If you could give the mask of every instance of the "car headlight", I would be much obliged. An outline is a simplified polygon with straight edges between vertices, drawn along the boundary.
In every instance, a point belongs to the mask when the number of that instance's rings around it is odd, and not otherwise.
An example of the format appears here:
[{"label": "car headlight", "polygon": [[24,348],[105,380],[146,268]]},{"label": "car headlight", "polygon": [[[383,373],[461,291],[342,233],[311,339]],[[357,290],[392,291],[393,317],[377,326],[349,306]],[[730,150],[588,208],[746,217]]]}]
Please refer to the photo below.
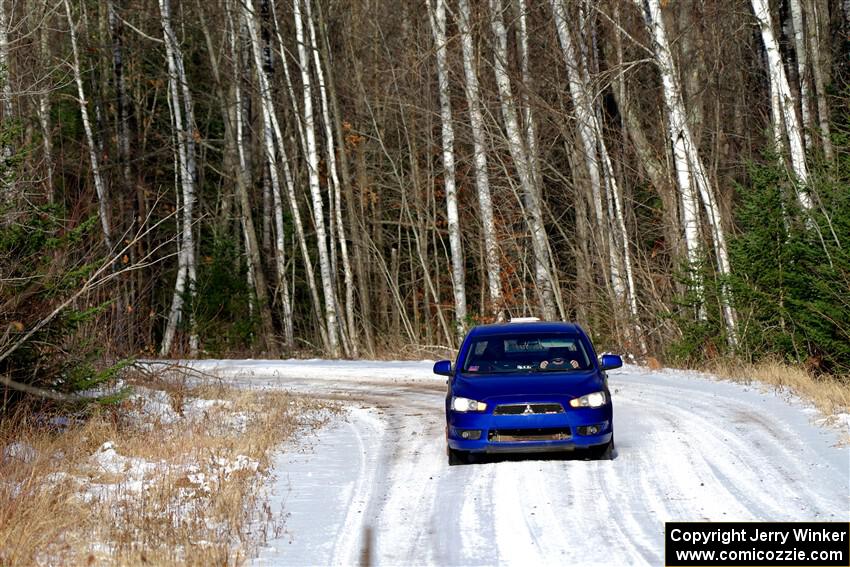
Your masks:
[{"label": "car headlight", "polygon": [[454,395],[451,399],[451,410],[459,412],[482,412],[486,410],[488,404],[463,397],[455,397]]},{"label": "car headlight", "polygon": [[592,393],[570,400],[569,405],[574,408],[584,408],[582,407],[598,408],[607,404],[607,398],[606,393],[601,391]]}]

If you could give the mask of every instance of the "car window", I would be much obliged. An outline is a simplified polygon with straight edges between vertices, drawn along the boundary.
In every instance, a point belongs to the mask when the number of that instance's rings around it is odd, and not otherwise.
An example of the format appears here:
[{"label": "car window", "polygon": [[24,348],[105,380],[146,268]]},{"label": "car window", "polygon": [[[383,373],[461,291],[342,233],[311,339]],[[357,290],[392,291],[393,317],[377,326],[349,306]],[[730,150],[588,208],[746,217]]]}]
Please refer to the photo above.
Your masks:
[{"label": "car window", "polygon": [[470,345],[463,368],[464,373],[479,375],[522,372],[533,373],[556,372],[572,372],[591,368],[590,359],[579,336],[567,334],[551,333],[547,334],[528,334],[484,337],[476,340]]}]

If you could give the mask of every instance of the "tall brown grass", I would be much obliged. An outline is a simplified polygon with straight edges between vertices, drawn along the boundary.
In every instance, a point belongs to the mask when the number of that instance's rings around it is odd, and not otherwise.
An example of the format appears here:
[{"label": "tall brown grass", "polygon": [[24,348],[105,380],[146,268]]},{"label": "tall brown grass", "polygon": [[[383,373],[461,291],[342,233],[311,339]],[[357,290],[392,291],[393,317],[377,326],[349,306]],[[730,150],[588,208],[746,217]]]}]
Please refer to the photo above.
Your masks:
[{"label": "tall brown grass", "polygon": [[705,370],[721,377],[740,382],[749,383],[756,381],[769,386],[786,390],[813,404],[826,418],[850,411],[850,380],[846,377],[814,374],[802,365],[791,365],[784,361],[766,360],[753,364],[730,360],[715,359],[708,364]]},{"label": "tall brown grass", "polygon": [[[197,399],[224,400],[199,413],[187,414],[172,423],[159,423],[155,418],[140,421],[127,419],[137,409],[128,401],[118,408],[102,411],[62,431],[48,430],[34,414],[23,411],[0,420],[0,448],[24,447],[0,456],[0,566],[61,565],[237,565],[243,563],[264,538],[281,530],[281,515],[264,507],[261,488],[273,450],[305,428],[319,426],[326,412],[317,412],[326,405],[276,391],[243,391],[208,385],[190,387],[182,383],[161,382],[176,415],[180,415],[186,405]],[[142,477],[142,489],[130,482],[129,471],[103,471],[93,464],[93,454],[108,440],[122,457],[159,464]],[[239,455],[258,463],[257,471],[243,469],[227,474],[221,463],[233,463]],[[203,472],[205,483],[197,482],[197,474]]]}]

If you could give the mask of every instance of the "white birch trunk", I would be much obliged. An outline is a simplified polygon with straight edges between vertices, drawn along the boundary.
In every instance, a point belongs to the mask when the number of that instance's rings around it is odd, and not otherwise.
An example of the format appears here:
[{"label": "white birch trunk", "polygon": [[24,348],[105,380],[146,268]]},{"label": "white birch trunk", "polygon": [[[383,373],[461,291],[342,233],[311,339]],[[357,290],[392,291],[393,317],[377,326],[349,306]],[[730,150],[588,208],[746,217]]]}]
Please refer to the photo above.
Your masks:
[{"label": "white birch trunk", "polygon": [[[659,0],[642,0],[642,6],[645,20],[653,39],[653,47],[662,80],[662,88],[668,115],[668,125],[674,156],[674,160],[682,203],[683,221],[689,266],[697,268],[700,259],[699,224],[697,209],[697,194],[699,194],[705,209],[716,257],[718,271],[721,277],[728,277],[730,270],[724,233],[713,189],[710,185],[686,118],[686,113],[677,74],[663,22]],[[730,291],[726,285],[721,285],[720,298],[729,344],[733,346],[737,345],[737,325],[736,316],[731,304]],[[694,285],[700,305],[699,310],[700,319],[705,317],[703,283],[698,278]]]},{"label": "white birch trunk", "polygon": [[[625,297],[628,302],[629,313],[631,317],[634,334],[641,355],[646,355],[647,347],[640,320],[637,301],[637,292],[635,284],[630,247],[630,239],[628,235],[622,203],[622,198],[619,187],[616,182],[614,171],[606,145],[601,135],[601,128],[597,125],[600,138],[599,146],[608,180],[613,203],[614,215],[616,222],[616,227],[619,232],[620,245],[622,249],[622,261],[625,274]],[[612,243],[616,247],[616,242]]]},{"label": "white birch trunk", "polygon": [[[95,141],[89,117],[86,98],[81,75],[76,29],[73,19],[70,5],[68,0],[63,0],[69,27],[72,50],[72,69],[78,93],[78,101],[87,142],[92,174],[98,200],[101,225],[107,250],[111,253],[113,247],[106,189],[101,173],[97,150],[98,146]],[[11,112],[11,99],[4,102],[8,107],[8,111]],[[7,80],[4,85],[4,98],[5,92]]]},{"label": "white birch trunk", "polygon": [[542,182],[539,163],[539,154],[533,110],[528,100],[527,92],[533,92],[534,87],[530,71],[527,24],[527,8],[525,0],[516,0],[517,17],[516,26],[517,51],[523,88],[518,95],[522,109],[524,134],[529,163],[529,167],[535,186],[540,187]]},{"label": "white birch trunk", "polygon": [[273,22],[281,60],[281,66],[283,70],[285,83],[290,102],[294,111],[294,120],[296,124],[300,146],[305,156],[307,155],[306,143],[303,122],[297,97],[294,90],[287,59],[288,52],[285,47],[278,23],[276,12],[275,0],[269,0]]},{"label": "white birch trunk", "polygon": [[[263,136],[263,147],[266,158],[274,204],[275,244],[275,261],[278,287],[282,292],[284,323],[286,341],[294,341],[292,315],[289,305],[290,295],[287,282],[284,219],[281,185],[277,165],[277,149],[282,145],[280,140],[275,145],[274,124],[273,117],[276,115],[272,98],[270,82],[263,63],[263,57],[260,47],[260,40],[254,16],[247,4],[242,2],[242,12],[244,21],[249,34],[255,68],[260,88],[260,98],[262,110]],[[317,315],[321,321],[320,305],[317,292],[313,300]],[[300,226],[300,216],[297,212],[297,204],[293,215],[298,217],[297,225]],[[287,161],[284,153],[282,160],[287,168]],[[314,283],[310,289],[315,291]],[[326,337],[322,331],[323,342]],[[309,255],[306,262],[309,265]]]},{"label": "white birch trunk", "polygon": [[304,260],[306,277],[316,315],[316,319],[323,345],[326,350],[330,350],[330,343],[324,317],[322,313],[322,305],[318,290],[315,273],[310,258],[304,227],[296,194],[294,181],[289,164],[289,160],[284,143],[284,139],[277,115],[272,105],[270,117],[281,165],[282,164],[287,197],[292,214],[292,218],[300,251]]},{"label": "white birch trunk", "polygon": [[[195,246],[193,233],[195,192],[195,149],[193,103],[184,67],[182,54],[172,27],[171,18],[170,0],[159,0],[160,10],[169,76],[170,101],[177,139],[180,179],[182,190],[182,216],[180,244],[180,253],[183,258],[183,270],[179,269],[172,308],[160,351],[163,356],[170,351],[177,324],[183,316],[183,294],[188,295],[190,302],[194,299],[196,275]],[[197,354],[199,342],[191,310],[188,314],[190,352],[193,356]]]},{"label": "white birch trunk", "polygon": [[[567,69],[568,81],[571,97],[573,101],[577,128],[584,152],[584,159],[591,187],[594,212],[597,224],[600,230],[605,226],[606,220],[603,210],[602,187],[595,135],[595,120],[592,108],[585,92],[585,86],[578,63],[578,58],[573,45],[572,35],[567,24],[567,15],[562,0],[551,0],[556,28]],[[612,265],[609,258],[609,271]]]},{"label": "white birch trunk", "polygon": [[779,91],[778,87],[775,83],[771,76],[769,81],[771,110],[771,117],[773,138],[776,154],[782,158],[787,150],[787,145],[785,141],[785,128],[782,114]]},{"label": "white birch trunk", "polygon": [[442,133],[442,155],[444,170],[444,186],[446,195],[447,217],[452,269],[452,280],[455,308],[455,329],[459,345],[465,333],[467,311],[465,287],[465,273],[459,223],[455,176],[454,151],[454,134],[451,109],[447,61],[445,0],[436,0],[436,5],[432,8],[430,0],[425,0],[435,44]]},{"label": "white birch trunk", "polygon": [[[317,287],[315,275],[308,250],[305,232],[297,199],[293,180],[285,147],[284,140],[273,102],[270,96],[271,92],[267,74],[258,71],[258,79],[261,84],[261,95],[265,97],[263,105],[270,111],[262,114],[264,119],[269,119],[273,135],[273,144],[271,148],[265,146],[266,154],[270,164],[269,171],[277,167],[275,162],[279,161],[283,168],[285,187],[299,246],[304,262],[307,282],[310,293],[322,344],[326,350],[330,350],[330,345],[327,330],[322,312],[322,306]],[[283,234],[283,208],[279,200],[279,191],[275,203],[275,222],[278,234]],[[264,141],[272,140],[272,136],[264,135]],[[279,155],[279,160],[274,156]],[[287,307],[290,312],[292,307]],[[286,284],[280,283],[281,287]]]},{"label": "white birch trunk", "polygon": [[506,66],[508,58],[507,53],[507,33],[503,21],[501,0],[490,0],[491,26],[494,38],[494,72],[498,89],[502,114],[506,130],[508,145],[523,191],[534,256],[534,271],[538,298],[543,317],[548,320],[554,320],[557,316],[557,310],[554,299],[554,284],[547,237],[542,216],[542,208],[539,187],[535,184],[524,140],[520,130],[517,112]]},{"label": "white birch trunk", "polygon": [[325,299],[325,314],[330,354],[334,357],[339,356],[339,341],[334,279],[331,269],[328,248],[318,167],[319,163],[315,131],[312,95],[312,79],[310,75],[310,63],[306,48],[300,0],[293,0],[293,8],[303,91],[303,114],[310,190],[312,199],[314,223],[322,283]]},{"label": "white birch trunk", "polygon": [[478,200],[481,216],[487,272],[489,297],[493,316],[500,322],[505,319],[501,281],[501,267],[499,245],[495,227],[494,216],[489,180],[484,121],[481,109],[479,88],[474,49],[470,27],[470,13],[468,0],[458,0],[458,27],[461,38],[465,81],[465,92],[469,111],[474,150],[473,163],[475,171]]},{"label": "white birch trunk", "polygon": [[[258,299],[261,303],[268,302],[265,278],[250,203],[246,178],[248,167],[244,141],[244,128],[243,105],[241,86],[242,75],[237,45],[238,29],[231,13],[229,0],[226,5],[230,27],[230,46],[234,76],[233,81],[234,103],[231,115],[235,124],[235,139],[238,160],[237,187],[246,252],[249,260],[249,275],[253,274],[251,281],[255,286]],[[276,262],[279,271],[278,275],[282,302],[282,319],[284,334],[284,344],[289,347],[294,346],[294,332],[290,300],[290,293],[284,265],[282,271]],[[272,333],[274,329],[271,319],[270,305],[260,305],[261,315],[269,320],[264,322],[264,332]],[[266,336],[263,341],[270,347],[273,343],[273,336]]]},{"label": "white birch trunk", "polygon": [[[800,124],[795,109],[795,103],[785,71],[776,37],[774,31],[768,0],[751,0],[754,15],[758,21],[767,57],[768,71],[772,85],[776,88],[784,124],[784,131],[787,138],[792,169],[799,185],[805,186],[808,180],[808,174]],[[812,207],[812,202],[804,188],[797,186],[796,191],[797,198],[801,207],[808,212]]]},{"label": "white birch trunk", "polygon": [[[6,9],[5,0],[0,0],[0,83],[2,83],[2,109],[3,113],[2,124],[8,127],[13,119],[13,110],[12,99],[13,91],[11,82],[9,48],[9,39],[8,35],[10,23]],[[14,180],[14,174],[11,168],[13,153],[13,147],[7,142],[0,150],[0,185],[0,190],[0,205],[13,201],[16,197],[16,190]]]},{"label": "white birch trunk", "polygon": [[811,110],[811,100],[810,85],[808,75],[808,52],[805,39],[805,31],[803,21],[803,12],[800,0],[789,0],[794,39],[798,78],[800,91],[800,103],[803,132],[805,147],[810,149],[812,145],[811,132],[814,128]]},{"label": "white birch trunk", "polygon": [[7,123],[13,119],[13,113],[12,97],[13,91],[10,76],[9,37],[10,21],[6,9],[5,0],[0,1],[0,77],[2,77],[2,100],[3,122]]},{"label": "white birch trunk", "polygon": [[[50,101],[49,88],[45,87],[40,90],[38,96],[38,117],[42,132],[42,139],[44,158],[47,170],[46,174],[47,196],[48,203],[54,203],[54,170],[52,136],[52,122],[50,114]],[[42,27],[39,31],[40,62],[46,67],[50,65],[50,47],[48,41],[48,30]],[[49,0],[43,0],[42,8],[46,14]],[[0,21],[0,28],[4,27]]]},{"label": "white birch trunk", "polygon": [[[645,351],[644,340],[640,328],[629,244],[621,202],[620,192],[609,157],[599,118],[592,102],[589,67],[583,52],[577,50],[573,34],[567,22],[567,13],[562,0],[551,0],[556,28],[564,57],[579,134],[584,150],[584,161],[590,182],[598,230],[602,233],[599,239],[604,243],[607,238],[608,269],[615,302],[628,308],[641,351]],[[603,179],[609,211],[608,217],[604,216],[601,189]],[[612,223],[616,223],[620,235],[619,242],[615,237]],[[585,61],[582,66],[579,58]]]},{"label": "white birch trunk", "polygon": [[[344,277],[345,293],[345,310],[347,330],[343,337],[347,334],[350,347],[350,354],[356,359],[359,355],[359,342],[357,338],[357,333],[354,310],[354,281],[342,213],[342,194],[335,149],[335,140],[323,70],[311,9],[311,0],[306,0],[306,15],[310,37],[310,42],[319,90],[325,136],[326,148],[333,198],[332,217],[335,222],[336,233],[339,243]],[[331,243],[335,239],[332,232]]]}]

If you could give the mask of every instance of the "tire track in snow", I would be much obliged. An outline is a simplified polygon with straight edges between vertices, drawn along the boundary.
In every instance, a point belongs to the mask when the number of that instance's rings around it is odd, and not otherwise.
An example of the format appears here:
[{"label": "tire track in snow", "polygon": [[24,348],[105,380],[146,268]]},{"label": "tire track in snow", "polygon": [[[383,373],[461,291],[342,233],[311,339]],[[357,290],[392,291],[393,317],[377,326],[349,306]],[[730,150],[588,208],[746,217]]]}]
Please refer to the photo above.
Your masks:
[{"label": "tire track in snow", "polygon": [[355,408],[351,411],[348,426],[356,443],[356,451],[352,452],[358,457],[356,481],[349,499],[344,520],[335,542],[332,560],[336,565],[353,565],[357,563],[362,545],[362,535],[364,531],[364,519],[367,515],[367,510],[371,501],[372,487],[379,468],[377,458],[366,449],[372,445],[364,440],[364,436],[381,433],[384,425],[369,412]]}]

